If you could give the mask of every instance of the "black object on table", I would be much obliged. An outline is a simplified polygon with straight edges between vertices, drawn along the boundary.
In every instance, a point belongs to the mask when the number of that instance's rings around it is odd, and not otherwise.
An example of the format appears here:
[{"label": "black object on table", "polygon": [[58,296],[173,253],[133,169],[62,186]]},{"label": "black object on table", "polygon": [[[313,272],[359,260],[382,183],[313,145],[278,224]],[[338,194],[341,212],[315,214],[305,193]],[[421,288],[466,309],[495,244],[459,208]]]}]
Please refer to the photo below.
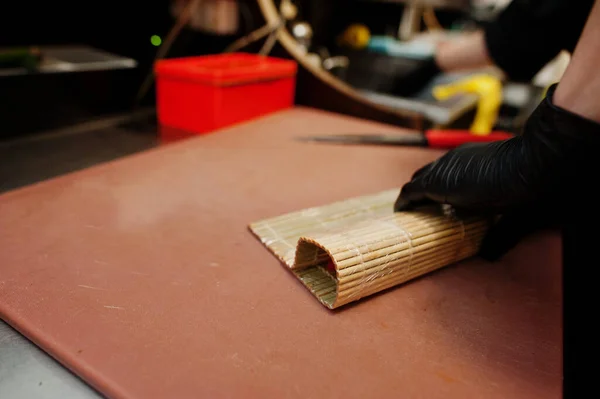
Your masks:
[{"label": "black object on table", "polygon": [[429,83],[440,71],[434,65],[432,59],[416,59],[392,56],[385,54],[367,51],[349,50],[345,49],[339,54],[348,57],[349,67],[338,77],[357,89],[388,94],[400,97],[411,97]]},{"label": "black object on table", "polygon": [[127,111],[130,107],[137,84],[135,77],[137,73],[137,61],[116,55],[87,46],[39,46],[41,58],[36,65],[26,59],[33,57],[23,48],[3,49],[6,65],[0,71],[0,140],[10,139],[35,133],[42,130],[53,129],[99,117]]}]

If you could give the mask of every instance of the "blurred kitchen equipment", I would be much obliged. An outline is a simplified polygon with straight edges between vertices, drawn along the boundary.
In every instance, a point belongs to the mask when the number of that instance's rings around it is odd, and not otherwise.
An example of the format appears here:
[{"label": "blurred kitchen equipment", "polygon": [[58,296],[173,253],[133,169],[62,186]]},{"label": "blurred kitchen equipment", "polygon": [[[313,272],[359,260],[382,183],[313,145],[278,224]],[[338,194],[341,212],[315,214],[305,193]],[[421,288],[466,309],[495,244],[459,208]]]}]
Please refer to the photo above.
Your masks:
[{"label": "blurred kitchen equipment", "polygon": [[[175,23],[169,32],[166,38],[158,49],[155,57],[155,61],[159,60],[165,57],[175,40],[177,38],[184,26],[186,26],[194,14],[200,0],[191,0],[187,1],[183,1],[184,6],[177,16]],[[154,73],[151,67],[145,77],[145,78],[138,91],[134,101],[134,107],[140,103],[150,88],[154,80]]]},{"label": "blurred kitchen equipment", "polygon": [[306,51],[310,48],[313,36],[313,30],[311,26],[306,22],[293,22],[290,29],[293,36],[296,40]]},{"label": "blurred kitchen equipment", "polygon": [[371,34],[369,29],[366,25],[362,24],[351,24],[337,37],[336,41],[338,45],[342,47],[344,46],[352,48],[356,50],[363,49],[367,47],[369,43],[371,38]]},{"label": "blurred kitchen equipment", "polygon": [[293,106],[297,67],[296,61],[243,53],[229,53],[194,57],[173,58],[157,61],[155,68],[157,79],[157,113],[160,124],[198,134],[202,134]]},{"label": "blurred kitchen equipment", "polygon": [[[193,10],[187,23],[188,27],[195,30],[202,31],[218,35],[231,35],[238,32],[240,23],[239,18],[239,5],[237,0],[200,0]],[[186,6],[191,1],[187,0],[173,0],[171,8],[171,13],[176,19],[183,12]]]},{"label": "blurred kitchen equipment", "polygon": [[39,132],[43,130],[59,128],[96,117],[124,111],[132,104],[130,94],[134,89],[137,61],[86,46],[65,45],[61,46],[40,46],[35,48],[33,52],[18,48],[7,48],[2,50],[6,66],[0,68],[0,111],[2,120],[1,139],[12,138]]},{"label": "blurred kitchen equipment", "polygon": [[289,0],[282,0],[278,10],[277,8],[277,20],[268,22],[261,27],[238,39],[224,49],[223,53],[230,53],[238,51],[250,44],[267,37],[260,51],[261,56],[269,53],[273,47],[277,39],[277,35],[280,29],[285,26],[286,22],[294,20],[298,13],[297,7]]},{"label": "blurred kitchen equipment", "polygon": [[470,10],[472,0],[362,0],[365,1],[387,3],[394,3],[405,4],[398,29],[397,37],[402,41],[411,39],[419,30],[421,19],[425,22],[426,27],[430,30],[436,30],[441,28],[435,16],[434,9],[439,8],[449,9]]},{"label": "blurred kitchen equipment", "polygon": [[17,48],[0,49],[0,68],[6,69],[7,68],[24,68],[29,71],[32,71],[38,68],[42,60],[42,53],[38,47],[21,47]]},{"label": "blurred kitchen equipment", "polygon": [[502,103],[502,84],[499,78],[492,75],[484,74],[479,74],[451,83],[434,87],[433,94],[436,99],[442,101],[461,94],[474,94],[478,96],[477,103],[476,114],[470,129],[473,134],[482,135],[486,135],[490,134],[498,116],[499,109]]},{"label": "blurred kitchen equipment", "polygon": [[410,40],[402,41],[390,36],[372,36],[367,26],[360,24],[350,24],[336,39],[337,46],[358,50],[367,49],[371,51],[398,57],[417,58],[424,58],[431,57],[435,51],[435,43],[426,37],[416,37]]}]

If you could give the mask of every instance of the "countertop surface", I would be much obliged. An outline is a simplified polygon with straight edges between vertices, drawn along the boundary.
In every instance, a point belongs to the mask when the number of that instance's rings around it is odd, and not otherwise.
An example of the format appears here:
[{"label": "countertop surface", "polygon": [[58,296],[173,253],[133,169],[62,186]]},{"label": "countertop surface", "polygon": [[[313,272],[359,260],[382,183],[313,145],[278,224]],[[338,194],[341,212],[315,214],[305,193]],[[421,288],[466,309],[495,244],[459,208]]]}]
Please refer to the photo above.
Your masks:
[{"label": "countertop surface", "polygon": [[0,195],[0,265],[0,316],[101,393],[116,398],[185,397],[375,397],[390,396],[438,398],[560,398],[562,377],[560,239],[552,232],[530,237],[501,261],[492,265],[475,258],[333,312],[320,305],[247,230],[248,223],[270,216],[401,186],[416,169],[442,153],[425,149],[332,146],[294,141],[295,136],[310,134],[381,132],[403,132],[391,127],[299,107],[207,135],[139,153]]},{"label": "countertop surface", "polygon": [[[0,142],[0,193],[6,192],[42,181],[150,149],[160,145],[152,109],[146,109],[141,112],[130,113],[97,119],[89,122]],[[93,399],[102,397],[99,393],[22,335],[0,319],[0,390],[2,398],[15,399]]]}]

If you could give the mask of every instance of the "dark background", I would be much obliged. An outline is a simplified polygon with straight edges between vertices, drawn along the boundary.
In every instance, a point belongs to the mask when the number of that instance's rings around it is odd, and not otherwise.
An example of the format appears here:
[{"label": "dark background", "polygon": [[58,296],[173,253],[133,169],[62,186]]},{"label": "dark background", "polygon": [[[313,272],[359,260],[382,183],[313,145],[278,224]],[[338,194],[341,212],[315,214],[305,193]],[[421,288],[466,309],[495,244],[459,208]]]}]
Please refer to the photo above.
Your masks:
[{"label": "dark background", "polygon": [[[173,23],[169,10],[170,0],[132,1],[123,0],[83,1],[76,2],[58,0],[50,2],[3,2],[0,14],[0,46],[72,44],[85,44],[136,59],[146,67],[151,62],[157,48],[150,44],[150,36],[157,34],[164,37]],[[403,4],[383,3],[354,0],[298,0],[299,18],[310,23],[314,30],[314,45],[332,46],[334,38],[349,24],[358,22],[366,24],[374,34],[395,33],[403,10]],[[240,31],[237,35],[225,37],[188,31],[182,32],[169,56],[214,53],[219,52],[236,38],[260,27],[264,22],[255,0],[239,0],[244,9],[240,16]],[[438,11],[437,16],[444,25],[452,21],[460,12]]]},{"label": "dark background", "polygon": [[[138,61],[138,67],[133,70],[68,74],[53,74],[49,76],[30,76],[8,79],[0,76],[0,124],[4,126],[0,131],[0,139],[88,119],[94,116],[128,111],[134,104],[134,98],[144,79],[151,70],[157,49],[149,40],[153,34],[164,38],[175,22],[169,12],[170,0],[132,1],[123,0],[83,1],[76,2],[57,0],[50,2],[4,2],[0,9],[0,47],[39,45],[59,45],[84,44]],[[354,0],[304,0],[295,2],[299,9],[298,19],[309,22],[314,29],[313,50],[325,45],[333,56],[338,51],[333,41],[350,23],[365,23],[374,34],[396,33],[404,5]],[[166,57],[175,57],[219,53],[236,39],[262,26],[264,21],[255,0],[240,0],[240,29],[235,35],[223,36],[183,29]],[[440,11],[436,13],[443,24],[447,25],[461,13]],[[139,106],[152,106],[156,100],[152,86]],[[241,50],[257,52],[262,43],[258,42]],[[283,56],[274,48],[273,56]]]}]

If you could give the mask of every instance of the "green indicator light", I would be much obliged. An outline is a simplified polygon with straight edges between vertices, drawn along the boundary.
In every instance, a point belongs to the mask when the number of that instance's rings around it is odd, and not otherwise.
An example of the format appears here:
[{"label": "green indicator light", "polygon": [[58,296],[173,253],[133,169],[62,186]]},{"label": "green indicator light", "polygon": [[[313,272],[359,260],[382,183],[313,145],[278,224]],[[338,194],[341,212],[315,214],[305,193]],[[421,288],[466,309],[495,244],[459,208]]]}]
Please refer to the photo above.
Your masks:
[{"label": "green indicator light", "polygon": [[154,46],[160,46],[162,42],[162,39],[157,35],[152,35],[150,39],[151,44]]}]

